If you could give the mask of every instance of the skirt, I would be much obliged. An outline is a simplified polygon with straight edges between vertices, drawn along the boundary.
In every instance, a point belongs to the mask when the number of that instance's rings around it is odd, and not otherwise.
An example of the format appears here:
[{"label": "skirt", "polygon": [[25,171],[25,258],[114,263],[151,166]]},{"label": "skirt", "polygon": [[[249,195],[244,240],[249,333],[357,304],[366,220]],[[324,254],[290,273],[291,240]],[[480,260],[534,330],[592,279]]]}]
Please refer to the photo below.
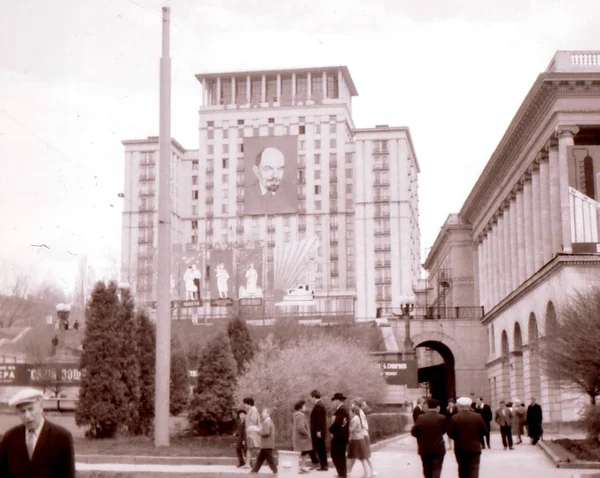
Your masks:
[{"label": "skirt", "polygon": [[364,458],[368,459],[371,457],[370,440],[370,439],[369,435],[366,435],[363,439],[365,443],[365,449],[366,457]]},{"label": "skirt", "polygon": [[364,438],[363,439],[353,440],[349,440],[348,452],[347,457],[350,459],[366,460],[367,456],[366,446]]}]

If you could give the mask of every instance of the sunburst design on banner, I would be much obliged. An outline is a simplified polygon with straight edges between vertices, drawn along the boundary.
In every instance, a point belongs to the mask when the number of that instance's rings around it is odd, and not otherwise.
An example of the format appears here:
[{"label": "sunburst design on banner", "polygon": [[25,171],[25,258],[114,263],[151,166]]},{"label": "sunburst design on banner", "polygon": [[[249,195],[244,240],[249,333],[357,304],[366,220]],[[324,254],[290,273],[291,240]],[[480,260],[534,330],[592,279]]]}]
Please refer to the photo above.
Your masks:
[{"label": "sunburst design on banner", "polygon": [[309,261],[312,257],[316,256],[319,243],[318,237],[312,237],[299,240],[274,248],[274,289],[286,291],[289,289],[295,289],[300,285],[309,285]]}]

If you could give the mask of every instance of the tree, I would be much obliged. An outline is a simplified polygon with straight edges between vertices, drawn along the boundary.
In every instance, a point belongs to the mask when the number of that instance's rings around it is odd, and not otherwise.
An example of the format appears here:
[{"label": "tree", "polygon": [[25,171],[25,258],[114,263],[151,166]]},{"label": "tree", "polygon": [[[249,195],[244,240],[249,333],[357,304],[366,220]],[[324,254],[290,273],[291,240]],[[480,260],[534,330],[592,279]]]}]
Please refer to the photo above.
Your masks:
[{"label": "tree", "polygon": [[102,282],[97,282],[86,308],[86,327],[82,345],[83,351],[80,362],[81,377],[78,406],[75,415],[76,425],[87,427],[86,436],[93,438],[107,438],[115,436],[120,427],[127,423],[129,407],[127,386],[123,381],[122,359],[121,355],[130,344],[124,344],[120,322],[121,314],[116,282],[110,282],[107,286]]},{"label": "tree", "polygon": [[170,381],[170,414],[177,416],[188,407],[190,391],[189,390],[189,367],[187,357],[177,336],[173,336],[171,342],[171,358]]},{"label": "tree", "polygon": [[220,332],[208,343],[199,359],[197,382],[189,413],[189,421],[195,432],[200,435],[210,435],[222,432],[228,429],[232,423],[234,405],[233,396],[235,385],[237,366],[231,350],[229,339],[225,332]]},{"label": "tree", "polygon": [[255,344],[249,331],[246,322],[240,318],[236,317],[228,323],[227,332],[230,342],[233,355],[237,364],[237,373],[239,374],[243,373],[246,365],[251,361],[255,351]]},{"label": "tree", "polygon": [[368,354],[367,349],[359,342],[328,336],[304,337],[293,343],[281,346],[270,336],[260,344],[259,349],[244,375],[239,378],[235,395],[236,403],[241,403],[243,398],[247,396],[253,397],[259,407],[267,406],[272,409],[272,416],[281,441],[289,441],[291,434],[290,426],[294,403],[300,399],[305,398],[312,389],[318,389],[326,399],[336,392],[344,393],[349,398],[360,396],[368,402],[377,403],[381,401],[386,385],[377,360]]},{"label": "tree", "polygon": [[137,435],[149,435],[153,429],[154,411],[155,385],[156,329],[154,325],[149,318],[147,312],[142,309],[136,313],[136,336],[139,370],[140,397],[137,414],[138,421],[136,425],[132,427],[131,432]]}]

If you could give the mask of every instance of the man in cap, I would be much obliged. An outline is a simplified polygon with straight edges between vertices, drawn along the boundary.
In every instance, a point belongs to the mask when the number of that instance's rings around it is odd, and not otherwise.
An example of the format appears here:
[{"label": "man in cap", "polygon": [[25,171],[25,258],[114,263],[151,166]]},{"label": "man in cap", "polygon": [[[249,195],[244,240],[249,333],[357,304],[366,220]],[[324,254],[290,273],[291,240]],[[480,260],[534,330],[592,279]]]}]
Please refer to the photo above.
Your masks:
[{"label": "man in cap", "polygon": [[44,419],[42,399],[43,395],[41,391],[29,388],[18,392],[9,401],[9,406],[15,408],[23,424],[7,430],[0,444],[0,477],[5,478],[72,478],[76,477],[72,434],[67,430]]},{"label": "man in cap", "polygon": [[313,390],[310,395],[313,406],[310,415],[310,427],[313,449],[316,453],[318,457],[320,466],[319,465],[318,471],[327,471],[328,469],[326,445],[327,423],[327,411],[321,400],[321,393],[317,390]]},{"label": "man in cap", "polygon": [[481,440],[487,432],[487,428],[482,417],[471,409],[472,400],[467,397],[461,397],[456,401],[460,411],[449,419],[447,435],[454,440],[454,447],[455,455],[458,465],[458,472],[459,478],[478,478],[479,474],[479,466],[481,454]]},{"label": "man in cap", "polygon": [[412,428],[411,433],[417,440],[418,446],[418,452],[421,457],[423,469],[423,474],[424,478],[440,478],[445,452],[445,446],[443,436],[446,432],[446,417],[440,413],[440,402],[436,399],[428,399],[428,410],[417,418],[416,422]]},{"label": "man in cap", "polygon": [[346,451],[349,439],[349,431],[350,415],[348,410],[344,404],[346,397],[341,393],[335,393],[332,398],[332,403],[335,408],[334,415],[334,420],[328,431],[332,434],[331,447],[331,458],[336,469],[338,478],[347,478]]}]

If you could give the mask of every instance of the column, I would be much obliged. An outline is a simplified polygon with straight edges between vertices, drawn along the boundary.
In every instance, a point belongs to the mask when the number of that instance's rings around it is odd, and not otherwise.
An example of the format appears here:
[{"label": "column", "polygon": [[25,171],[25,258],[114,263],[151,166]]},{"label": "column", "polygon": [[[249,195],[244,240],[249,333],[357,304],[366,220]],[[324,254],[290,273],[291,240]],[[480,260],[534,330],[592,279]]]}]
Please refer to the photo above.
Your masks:
[{"label": "column", "polygon": [[293,104],[295,102],[296,92],[296,74],[294,73],[292,73],[292,100]]},{"label": "column", "polygon": [[327,76],[326,78],[327,73],[324,71],[322,74],[322,85],[323,99],[326,99],[327,97]]},{"label": "column", "polygon": [[556,139],[550,139],[546,144],[546,148],[548,152],[549,168],[549,196],[551,233],[552,249],[552,256],[562,251],[562,233],[561,218],[560,195],[559,163],[558,150],[558,143]]},{"label": "column", "polygon": [[497,275],[499,280],[498,301],[502,300],[506,294],[505,267],[505,256],[506,252],[505,248],[504,231],[504,218],[502,209],[500,209],[498,219],[497,226],[498,248]]},{"label": "column", "polygon": [[510,200],[507,199],[503,204],[504,214],[504,231],[505,267],[505,296],[509,295],[513,290],[512,275],[512,247],[511,238],[510,215]]},{"label": "column", "polygon": [[246,80],[246,95],[247,99],[246,103],[249,104],[251,103],[251,79],[250,75],[247,75]]},{"label": "column", "polygon": [[494,218],[494,224],[492,229],[493,247],[492,270],[493,281],[494,285],[494,289],[493,302],[492,307],[498,303],[500,295],[499,265],[499,256],[500,258],[499,250],[498,229],[498,225],[497,218]]},{"label": "column", "polygon": [[552,231],[550,207],[550,180],[548,155],[547,151],[540,154],[540,176],[541,226],[543,253],[543,264],[547,263],[553,257],[552,240]]},{"label": "column", "polygon": [[540,179],[539,164],[535,161],[532,165],[532,200],[533,222],[533,249],[534,271],[538,271],[543,266],[543,248],[541,214],[541,202]]},{"label": "column", "polygon": [[518,250],[518,237],[517,214],[516,194],[514,190],[510,194],[510,204],[509,208],[510,214],[510,233],[511,255],[511,278],[512,290],[515,290],[520,284],[518,267],[519,269]]},{"label": "column", "polygon": [[487,256],[486,260],[487,266],[486,271],[487,291],[487,310],[491,309],[493,306],[495,290],[493,274],[493,244],[492,229],[491,224],[486,225],[487,233],[487,240],[486,238],[487,245],[486,250]]},{"label": "column", "polygon": [[208,102],[207,103],[208,94],[208,90],[207,92],[208,86],[208,82],[207,80],[203,80],[202,84],[203,88],[202,103],[203,106],[206,106]]},{"label": "column", "polygon": [[534,248],[533,239],[533,215],[532,192],[532,184],[529,172],[526,175],[525,180],[523,185],[524,213],[525,239],[524,244],[526,272],[526,280],[533,274],[535,269],[533,249]]},{"label": "column", "polygon": [[485,255],[485,234],[483,230],[477,242],[478,262],[478,273],[479,295],[479,305],[486,305],[486,289],[487,285],[485,279],[485,270],[486,266]]},{"label": "column", "polygon": [[237,103],[236,94],[236,81],[234,76],[232,76],[231,79],[231,89],[232,93],[231,98],[231,104],[234,105]]},{"label": "column", "polygon": [[266,76],[264,73],[261,77],[261,103],[265,103],[266,101]]},{"label": "column", "polygon": [[309,71],[307,74],[307,100],[311,100],[312,98],[312,87],[311,74]]},{"label": "column", "polygon": [[216,100],[215,104],[220,105],[221,103],[221,81],[220,77],[217,77],[216,84]]},{"label": "column", "polygon": [[281,74],[277,74],[276,85],[276,90],[277,102],[281,102]]},{"label": "column", "polygon": [[569,191],[568,162],[568,148],[574,144],[574,136],[579,132],[579,128],[574,125],[558,125],[555,132],[558,139],[559,173],[560,192],[559,193],[560,201],[561,223],[562,251],[572,253],[571,241],[570,218]]},{"label": "column", "polygon": [[524,193],[523,184],[520,180],[516,186],[516,197],[517,219],[517,247],[518,251],[517,255],[518,259],[518,282],[520,286],[526,279],[526,265],[525,242],[525,228],[524,205]]}]

